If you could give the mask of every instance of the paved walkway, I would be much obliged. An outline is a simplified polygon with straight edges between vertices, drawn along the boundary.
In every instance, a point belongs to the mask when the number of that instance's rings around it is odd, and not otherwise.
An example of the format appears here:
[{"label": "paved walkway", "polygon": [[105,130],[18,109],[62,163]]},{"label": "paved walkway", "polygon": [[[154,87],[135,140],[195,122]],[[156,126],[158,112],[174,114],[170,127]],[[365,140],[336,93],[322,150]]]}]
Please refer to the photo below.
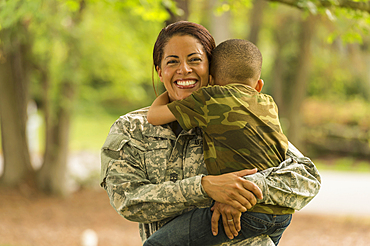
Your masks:
[{"label": "paved walkway", "polygon": [[320,172],[322,179],[322,186],[318,195],[304,208],[299,212],[308,213],[342,215],[353,215],[370,217],[370,173],[357,173],[349,172],[351,173],[339,172],[324,172]]}]

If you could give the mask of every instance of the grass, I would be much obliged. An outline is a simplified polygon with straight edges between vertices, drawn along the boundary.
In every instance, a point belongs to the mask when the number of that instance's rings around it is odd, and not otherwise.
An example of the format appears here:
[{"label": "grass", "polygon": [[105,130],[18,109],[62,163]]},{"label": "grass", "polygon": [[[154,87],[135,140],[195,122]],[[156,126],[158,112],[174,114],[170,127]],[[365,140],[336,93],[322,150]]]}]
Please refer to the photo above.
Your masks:
[{"label": "grass", "polygon": [[360,172],[364,173],[366,172],[370,172],[370,161],[359,159],[352,157],[333,157],[329,158],[326,158],[313,160],[315,164],[319,171],[331,171],[352,172]]},{"label": "grass", "polygon": [[72,122],[70,136],[70,150],[74,151],[87,150],[100,150],[108,134],[109,130],[111,126],[119,116],[105,115],[98,114],[100,115],[76,115]]}]

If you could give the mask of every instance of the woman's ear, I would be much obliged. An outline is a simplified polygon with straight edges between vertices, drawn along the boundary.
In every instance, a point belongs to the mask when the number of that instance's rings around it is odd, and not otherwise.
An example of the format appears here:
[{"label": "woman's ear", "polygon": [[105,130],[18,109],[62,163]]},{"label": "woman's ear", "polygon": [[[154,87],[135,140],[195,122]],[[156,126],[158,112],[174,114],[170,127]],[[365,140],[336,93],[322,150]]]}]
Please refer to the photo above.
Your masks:
[{"label": "woman's ear", "polygon": [[213,86],[214,84],[214,79],[211,74],[210,76],[209,74],[209,81],[208,85],[209,85]]},{"label": "woman's ear", "polygon": [[264,81],[261,79],[260,78],[257,82],[257,85],[256,83],[255,89],[259,92],[261,92],[264,84]]},{"label": "woman's ear", "polygon": [[163,83],[162,71],[160,67],[158,66],[156,66],[156,70],[157,72],[161,82]]}]

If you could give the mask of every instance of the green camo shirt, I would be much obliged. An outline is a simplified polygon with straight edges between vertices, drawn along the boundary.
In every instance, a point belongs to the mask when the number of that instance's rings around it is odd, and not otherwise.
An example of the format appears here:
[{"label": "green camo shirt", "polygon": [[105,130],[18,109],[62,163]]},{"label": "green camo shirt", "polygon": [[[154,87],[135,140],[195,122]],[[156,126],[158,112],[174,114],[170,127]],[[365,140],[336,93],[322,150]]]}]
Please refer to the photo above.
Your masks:
[{"label": "green camo shirt", "polygon": [[172,102],[167,105],[183,129],[188,130],[199,126],[203,131],[204,158],[207,167],[208,173],[214,175],[247,169],[258,168],[259,171],[272,167],[277,166],[285,159],[285,154],[288,147],[288,140],[282,132],[278,117],[278,112],[277,107],[271,96],[260,93],[251,87],[240,84],[232,84],[224,86],[216,86],[202,87],[190,96],[182,100]]},{"label": "green camo shirt", "polygon": [[[214,175],[247,169],[258,168],[259,171],[272,167],[278,166],[285,158],[286,151],[288,147],[288,141],[286,137],[282,132],[278,116],[278,110],[274,101],[271,96],[260,93],[251,87],[241,84],[231,84],[223,86],[213,86],[203,87],[192,93],[192,95],[182,100],[172,102],[167,105],[185,131],[199,126],[203,132],[203,139],[204,157],[208,173]],[[258,204],[250,211],[274,214],[282,214],[293,213],[294,210],[271,205]]]},{"label": "green camo shirt", "polygon": [[[139,222],[140,234],[143,242],[157,230],[172,218],[185,212],[195,207],[204,207],[211,205],[211,200],[202,189],[201,182],[202,176],[207,174],[203,158],[202,141],[202,135],[199,128],[181,132],[177,138],[168,125],[154,126],[148,123],[146,118],[148,107],[121,116],[112,126],[101,151],[101,185],[106,190],[113,208],[121,215],[131,221]],[[302,156],[294,147],[290,146],[287,153],[290,157],[277,167],[270,168],[244,178],[259,186],[264,196],[263,200],[259,200],[258,203],[274,204],[299,210],[315,197],[320,188],[320,176],[314,165],[309,159]],[[272,245],[268,237],[261,236],[255,238],[244,240],[242,245]]]}]

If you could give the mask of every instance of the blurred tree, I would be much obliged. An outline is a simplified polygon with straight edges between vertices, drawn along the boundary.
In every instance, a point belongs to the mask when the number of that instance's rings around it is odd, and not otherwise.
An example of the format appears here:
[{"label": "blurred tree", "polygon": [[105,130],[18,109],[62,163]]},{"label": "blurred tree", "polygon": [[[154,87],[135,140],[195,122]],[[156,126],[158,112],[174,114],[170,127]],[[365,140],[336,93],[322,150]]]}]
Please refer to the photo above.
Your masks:
[{"label": "blurred tree", "polygon": [[166,1],[163,2],[166,10],[167,10],[170,16],[166,21],[166,25],[182,20],[188,20],[189,14],[189,0],[174,0],[174,2],[169,2],[171,1],[166,2]]},{"label": "blurred tree", "polygon": [[[46,3],[50,20],[43,20],[51,26],[47,29],[50,33],[43,33],[47,39],[56,45],[60,45],[63,52],[59,58],[60,64],[55,64],[60,70],[57,78],[53,81],[51,68],[49,65],[52,61],[51,55],[47,55],[40,59],[34,60],[34,64],[42,76],[43,97],[41,103],[45,119],[46,136],[45,143],[45,150],[42,167],[37,174],[37,186],[46,193],[61,195],[66,195],[68,191],[66,184],[66,175],[70,124],[74,100],[77,88],[80,81],[78,77],[81,55],[78,39],[78,29],[82,19],[85,6],[85,1],[81,0],[68,3],[64,6],[52,1]],[[61,21],[61,26],[56,25],[55,20]],[[43,23],[37,23],[39,27]],[[56,94],[52,95],[54,90]],[[50,34],[54,35],[48,37]],[[56,88],[54,89],[52,83]]]},{"label": "blurred tree", "polygon": [[[93,87],[100,93],[110,91],[110,100],[115,99],[110,85],[109,89],[97,86],[96,82],[113,85],[117,88],[117,97],[124,98],[126,94],[132,96],[125,101],[146,101],[146,93],[142,93],[141,85],[144,79],[148,81],[150,72],[150,52],[152,44],[141,49],[142,40],[148,36],[152,39],[168,15],[158,0],[147,6],[142,6],[138,1],[114,1],[102,2],[78,0],[33,1],[18,0],[14,1],[1,2],[0,8],[1,30],[0,34],[1,56],[0,104],[2,143],[4,159],[4,170],[0,183],[7,186],[16,186],[29,181],[45,192],[51,194],[64,195],[68,192],[65,181],[68,151],[70,120],[74,107],[76,96],[89,94],[86,90],[91,92]],[[31,97],[37,101],[44,115],[45,125],[45,148],[43,163],[40,169],[36,171],[31,167],[26,138],[26,104]],[[109,42],[115,42],[113,47],[120,47],[123,42],[118,37],[127,43],[118,52],[111,49]],[[145,22],[156,23],[150,31],[146,30]],[[117,23],[106,23],[107,16],[116,18]],[[88,95],[89,100],[100,102],[101,98]],[[141,51],[145,53],[135,64],[134,57],[139,56]],[[92,31],[102,33],[103,37],[96,39],[99,35],[91,35]],[[88,21],[83,20],[88,9]],[[141,73],[144,66],[148,73]],[[111,27],[118,28],[113,34]],[[139,35],[128,35],[137,31]],[[112,39],[105,39],[108,33]],[[27,90],[31,79],[31,89]],[[146,61],[143,67],[140,61]],[[96,18],[95,14],[104,16]],[[99,23],[93,20],[100,19]],[[132,49],[127,48],[134,45]]]},{"label": "blurred tree", "polygon": [[[6,20],[8,22],[2,22],[0,34],[0,109],[1,137],[3,149],[4,161],[4,173],[1,182],[6,185],[15,185],[26,178],[32,170],[26,136],[27,109],[29,80],[29,69],[30,41],[32,42],[31,36],[28,30],[28,20],[13,17]],[[22,9],[19,3],[13,2],[9,8],[18,9]],[[2,13],[2,16],[11,14],[9,13]]]}]

